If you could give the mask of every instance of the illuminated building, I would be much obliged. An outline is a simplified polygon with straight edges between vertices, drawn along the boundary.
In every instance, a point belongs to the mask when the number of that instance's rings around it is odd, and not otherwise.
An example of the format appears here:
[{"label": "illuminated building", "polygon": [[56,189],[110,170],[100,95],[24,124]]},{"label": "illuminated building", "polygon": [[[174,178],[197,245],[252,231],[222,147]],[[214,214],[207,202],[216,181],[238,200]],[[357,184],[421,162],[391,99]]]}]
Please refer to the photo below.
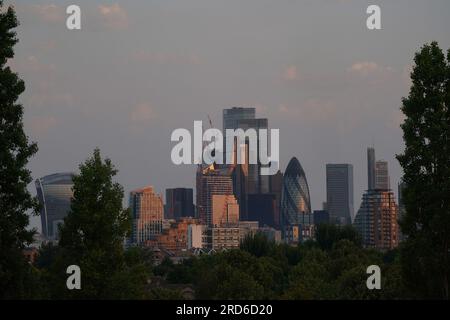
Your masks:
[{"label": "illuminated building", "polygon": [[132,213],[133,225],[131,241],[132,243],[140,245],[151,239],[152,236],[160,234],[162,232],[163,220],[163,204],[162,197],[154,192],[153,186],[149,186],[130,192],[130,206]]}]

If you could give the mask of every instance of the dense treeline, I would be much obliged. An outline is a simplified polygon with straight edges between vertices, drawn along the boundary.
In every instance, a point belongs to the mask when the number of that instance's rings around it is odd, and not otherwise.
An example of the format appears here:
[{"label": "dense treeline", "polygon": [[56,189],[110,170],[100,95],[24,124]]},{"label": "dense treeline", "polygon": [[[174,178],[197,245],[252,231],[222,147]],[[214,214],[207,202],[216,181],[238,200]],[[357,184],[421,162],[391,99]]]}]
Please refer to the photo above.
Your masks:
[{"label": "dense treeline", "polygon": [[[64,249],[50,245],[43,247],[34,267],[41,283],[41,294],[39,298],[56,298],[151,299],[183,299],[183,288],[192,287],[196,299],[390,299],[409,298],[403,285],[397,251],[383,253],[362,248],[356,231],[350,227],[339,227],[331,225],[319,225],[316,232],[320,241],[312,241],[296,246],[291,246],[268,241],[264,235],[258,233],[243,240],[240,250],[228,250],[209,255],[193,256],[175,265],[168,257],[158,265],[153,265],[153,259],[149,250],[144,248],[132,248],[124,252],[126,268],[117,275],[104,279],[104,283],[97,281],[94,295],[90,286],[95,276],[107,277],[106,273],[99,274],[83,269],[83,282],[88,289],[71,292],[64,288],[66,276],[60,265]],[[380,265],[382,276],[381,290],[369,290],[366,285],[368,265]],[[151,279],[162,279],[162,284],[154,285]],[[112,289],[100,292],[99,287]]]},{"label": "dense treeline", "polygon": [[[296,246],[292,246],[270,242],[261,234],[247,237],[241,244],[241,250],[231,250],[209,255],[203,255],[186,260],[179,264],[173,264],[168,258],[153,270],[153,274],[165,277],[170,284],[191,283],[195,289],[195,297],[199,299],[386,299],[407,298],[401,278],[397,251],[382,253],[372,250],[363,249],[360,244],[358,234],[350,227],[342,228],[330,225],[319,225],[317,232],[321,242],[312,241]],[[366,270],[368,265],[380,265],[382,272],[382,290],[368,290],[366,285],[367,275]]]}]

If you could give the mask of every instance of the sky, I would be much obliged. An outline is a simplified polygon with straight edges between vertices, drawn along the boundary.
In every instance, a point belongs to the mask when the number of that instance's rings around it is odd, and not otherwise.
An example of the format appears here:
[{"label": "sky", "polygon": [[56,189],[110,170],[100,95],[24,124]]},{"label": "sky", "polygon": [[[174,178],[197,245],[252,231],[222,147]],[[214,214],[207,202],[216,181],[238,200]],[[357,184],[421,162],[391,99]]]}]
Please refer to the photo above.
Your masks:
[{"label": "sky", "polygon": [[[192,131],[194,120],[208,121],[209,114],[215,127],[222,128],[222,109],[236,106],[256,107],[258,117],[268,118],[270,127],[280,129],[280,168],[285,169],[291,157],[297,157],[305,170],[310,189],[313,209],[320,209],[326,198],[325,164],[330,163],[352,163],[354,168],[355,212],[367,185],[366,148],[375,145],[377,159],[388,161],[393,191],[403,173],[394,155],[403,151],[401,98],[408,95],[414,54],[424,44],[436,40],[445,51],[450,47],[450,0],[370,0],[212,0],[44,1],[6,0],[6,4],[14,3],[20,23],[15,58],[9,63],[26,83],[26,92],[19,98],[25,109],[24,119],[25,129],[30,140],[38,142],[39,152],[28,163],[34,179],[56,172],[75,171],[97,146],[118,167],[117,181],[124,185],[126,202],[130,190],[152,184],[160,194],[170,187],[195,187],[195,166],[177,166],[171,163],[171,134],[174,129],[185,128]],[[80,5],[82,15],[81,30],[67,30],[65,8],[72,4]],[[382,30],[368,30],[366,9],[371,3],[381,7]],[[40,229],[39,217],[32,217],[31,225]],[[34,184],[29,184],[30,193],[35,194]]]}]

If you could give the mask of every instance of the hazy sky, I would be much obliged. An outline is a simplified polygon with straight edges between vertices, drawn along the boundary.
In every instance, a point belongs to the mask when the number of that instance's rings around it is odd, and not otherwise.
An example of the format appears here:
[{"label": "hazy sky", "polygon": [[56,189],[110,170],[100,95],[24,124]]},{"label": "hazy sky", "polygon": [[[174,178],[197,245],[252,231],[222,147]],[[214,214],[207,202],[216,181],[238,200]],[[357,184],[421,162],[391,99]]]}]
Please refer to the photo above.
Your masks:
[{"label": "hazy sky", "polygon": [[[314,209],[319,209],[326,198],[325,163],[352,163],[354,167],[355,212],[359,206],[362,193],[366,187],[366,148],[375,144],[377,159],[388,160],[392,186],[396,186],[402,172],[394,156],[403,150],[400,107],[402,96],[409,94],[409,76],[413,55],[424,43],[437,40],[446,51],[450,46],[450,0],[398,0],[394,1],[328,0],[220,0],[41,1],[5,1],[15,4],[21,25],[18,29],[20,42],[16,48],[16,58],[10,63],[25,81],[28,90],[20,97],[25,109],[25,129],[31,139],[38,142],[40,152],[29,162],[34,179],[54,172],[73,171],[99,146],[103,154],[111,158],[119,170],[117,180],[124,186],[127,198],[131,189],[153,184],[161,194],[168,187],[194,187],[195,166],[174,166],[170,159],[171,144],[170,135],[175,128],[193,129],[193,120],[206,120],[209,113],[215,127],[222,128],[221,109],[234,106],[255,106],[259,117],[268,117],[270,127],[280,129],[282,170],[293,155],[299,159],[307,175]],[[68,31],[65,25],[65,8],[70,4],[78,4],[82,11],[82,31]],[[382,10],[382,30],[371,31],[366,28],[366,9],[369,4],[379,4]],[[39,220],[33,217],[32,224],[39,226]],[[35,193],[34,184],[29,188]]]}]

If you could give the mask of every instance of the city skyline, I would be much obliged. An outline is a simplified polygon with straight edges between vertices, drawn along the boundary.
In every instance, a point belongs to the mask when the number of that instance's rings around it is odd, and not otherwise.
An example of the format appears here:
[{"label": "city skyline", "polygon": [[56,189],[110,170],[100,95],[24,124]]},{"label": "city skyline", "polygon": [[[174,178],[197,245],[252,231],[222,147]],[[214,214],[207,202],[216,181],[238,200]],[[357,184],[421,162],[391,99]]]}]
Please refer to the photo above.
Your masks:
[{"label": "city skyline", "polygon": [[[201,1],[165,3],[146,3],[141,1],[116,4],[103,4],[79,1],[85,18],[82,31],[71,33],[66,30],[64,21],[66,0],[55,4],[45,1],[30,1],[16,0],[15,5],[22,25],[17,30],[20,41],[16,48],[16,56],[9,64],[24,79],[27,89],[20,99],[25,109],[25,129],[31,140],[37,141],[40,150],[30,163],[33,179],[57,172],[75,171],[97,145],[110,158],[120,171],[116,179],[124,186],[126,194],[134,188],[152,184],[160,194],[167,188],[181,187],[194,188],[195,167],[176,167],[170,163],[170,133],[173,129],[187,127],[195,120],[207,121],[207,115],[211,116],[214,127],[221,128],[221,110],[235,106],[255,106],[259,117],[267,118],[271,127],[280,129],[280,168],[283,172],[292,156],[299,158],[307,175],[311,194],[312,209],[319,209],[326,198],[326,163],[351,163],[354,167],[354,199],[360,199],[366,187],[365,151],[367,146],[375,144],[379,158],[388,161],[392,188],[400,181],[401,171],[394,155],[403,151],[400,104],[402,97],[408,94],[411,60],[413,53],[424,43],[435,39],[445,48],[450,47],[448,19],[440,19],[450,6],[447,0],[427,3],[420,1],[379,1],[383,11],[383,30],[369,33],[364,24],[367,1],[322,1],[284,2],[274,5],[266,1],[250,1],[237,7],[238,3]],[[32,217],[32,226],[40,226],[39,217]],[[87,47],[92,49],[87,54],[82,50]],[[408,15],[404,14],[404,6],[408,6]],[[29,190],[36,195],[34,187],[30,185]]]}]

